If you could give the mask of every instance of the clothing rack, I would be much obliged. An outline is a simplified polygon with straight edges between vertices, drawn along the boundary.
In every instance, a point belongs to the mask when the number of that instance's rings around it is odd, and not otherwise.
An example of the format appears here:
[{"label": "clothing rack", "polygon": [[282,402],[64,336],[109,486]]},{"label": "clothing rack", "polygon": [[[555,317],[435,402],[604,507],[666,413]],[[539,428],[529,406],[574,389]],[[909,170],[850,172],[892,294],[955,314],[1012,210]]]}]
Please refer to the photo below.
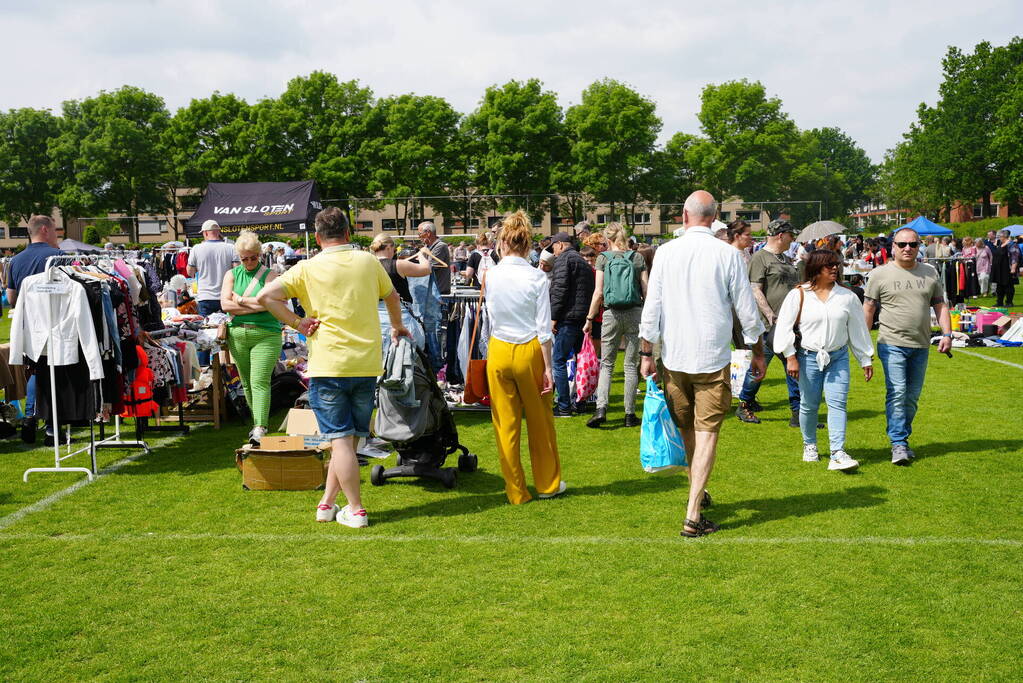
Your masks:
[{"label": "clothing rack", "polygon": [[[91,481],[97,473],[96,452],[97,448],[113,448],[140,447],[148,454],[151,450],[141,437],[140,426],[136,420],[136,441],[121,441],[121,431],[120,416],[115,416],[115,436],[105,438],[103,423],[100,423],[100,441],[95,441],[94,419],[89,420],[89,445],[73,451],[70,444],[70,425],[65,426],[67,453],[61,454],[59,414],[57,397],[56,366],[48,361],[50,377],[50,389],[51,393],[50,416],[54,434],[54,467],[36,467],[25,470],[23,474],[23,481],[27,482],[29,474],[37,472],[84,472]],[[53,296],[65,293],[64,287],[72,284],[56,282],[55,276],[61,265],[72,265],[90,262],[97,263],[102,260],[108,260],[111,256],[111,252],[97,254],[69,254],[48,257],[45,266],[48,288],[43,292],[51,295],[48,302],[48,319],[49,325],[47,349],[50,354],[54,346],[54,323]],[[83,453],[89,453],[92,467],[68,467],[61,464],[66,460]]]},{"label": "clothing rack", "polygon": [[[143,420],[143,427],[145,431],[179,433],[183,435],[188,434],[190,430],[190,426],[185,423],[184,407],[184,403],[177,403],[177,411],[178,423],[165,425],[161,424],[153,425],[148,425],[148,418],[135,418],[138,420]],[[168,328],[163,330],[159,330],[147,333],[150,339],[154,340],[166,337],[177,336],[184,337],[180,329]]]}]

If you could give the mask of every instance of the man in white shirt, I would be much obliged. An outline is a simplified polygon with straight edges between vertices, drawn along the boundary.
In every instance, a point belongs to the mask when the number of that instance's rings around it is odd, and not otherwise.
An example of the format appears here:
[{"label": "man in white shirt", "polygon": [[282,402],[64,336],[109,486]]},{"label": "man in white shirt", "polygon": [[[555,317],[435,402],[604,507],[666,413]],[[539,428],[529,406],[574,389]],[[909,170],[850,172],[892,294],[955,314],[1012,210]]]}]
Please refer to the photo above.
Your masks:
[{"label": "man in white shirt", "polygon": [[[221,312],[220,293],[225,275],[239,262],[234,245],[224,240],[218,223],[211,219],[204,222],[201,229],[203,241],[190,251],[187,266],[188,277],[197,277],[198,285],[197,302],[199,313],[205,317],[217,312]],[[210,352],[201,350],[198,354],[200,365],[207,366],[210,361]]]},{"label": "man in white shirt", "polygon": [[758,338],[764,331],[741,253],[724,241],[715,238],[711,228],[717,209],[715,198],[705,191],[696,191],[686,199],[683,211],[684,235],[660,247],[654,260],[640,327],[642,365],[641,372],[646,377],[657,375],[652,353],[653,344],[661,340],[666,401],[684,440],[690,463],[690,492],[685,522],[681,534],[687,537],[698,537],[717,531],[717,526],[701,515],[706,485],[715,461],[719,429],[731,405],[729,370],[731,356],[732,314],[734,310],[742,327],[744,340],[753,347],[752,367],[755,376],[762,378],[765,368],[764,353]]}]

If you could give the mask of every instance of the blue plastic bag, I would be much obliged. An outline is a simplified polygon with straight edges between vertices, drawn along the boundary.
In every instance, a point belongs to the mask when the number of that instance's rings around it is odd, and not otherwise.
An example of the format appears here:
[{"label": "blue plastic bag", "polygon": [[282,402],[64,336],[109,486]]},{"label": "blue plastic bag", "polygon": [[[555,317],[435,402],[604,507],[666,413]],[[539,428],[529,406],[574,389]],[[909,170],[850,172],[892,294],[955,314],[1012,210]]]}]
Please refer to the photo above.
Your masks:
[{"label": "blue plastic bag", "polygon": [[652,473],[685,467],[687,463],[685,449],[679,430],[672,419],[663,393],[651,378],[647,378],[647,386],[643,409],[640,448],[640,459],[643,469],[647,472]]}]

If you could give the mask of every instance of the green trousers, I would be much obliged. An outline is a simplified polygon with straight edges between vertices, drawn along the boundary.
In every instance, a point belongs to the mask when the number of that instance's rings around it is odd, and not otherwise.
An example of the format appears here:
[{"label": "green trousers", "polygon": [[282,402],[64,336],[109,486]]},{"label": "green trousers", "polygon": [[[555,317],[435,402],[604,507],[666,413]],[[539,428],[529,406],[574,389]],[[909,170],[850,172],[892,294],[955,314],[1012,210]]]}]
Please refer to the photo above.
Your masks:
[{"label": "green trousers", "polygon": [[244,327],[233,327],[229,329],[228,344],[232,359],[238,370],[248,404],[252,413],[254,426],[268,427],[270,403],[270,383],[273,371],[282,349],[282,339],[281,332],[267,329]]}]

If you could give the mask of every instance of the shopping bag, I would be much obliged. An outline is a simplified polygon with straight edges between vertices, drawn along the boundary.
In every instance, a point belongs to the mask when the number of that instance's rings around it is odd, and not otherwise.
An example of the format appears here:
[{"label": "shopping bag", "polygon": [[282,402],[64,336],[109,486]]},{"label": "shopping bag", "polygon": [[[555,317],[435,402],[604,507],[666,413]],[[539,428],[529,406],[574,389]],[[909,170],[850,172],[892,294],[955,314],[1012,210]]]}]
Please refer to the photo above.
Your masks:
[{"label": "shopping bag", "polygon": [[672,419],[663,393],[652,378],[647,378],[647,388],[643,408],[640,449],[640,460],[644,471],[651,473],[680,468],[687,465],[685,449],[679,430]]},{"label": "shopping bag", "polygon": [[747,373],[751,365],[752,351],[748,350],[733,350],[731,354],[730,377],[731,392],[733,396],[739,396],[741,392]]},{"label": "shopping bag", "polygon": [[599,362],[590,335],[585,335],[582,347],[578,357],[575,384],[577,396],[577,401],[581,402],[589,398],[596,390],[599,377]]}]

